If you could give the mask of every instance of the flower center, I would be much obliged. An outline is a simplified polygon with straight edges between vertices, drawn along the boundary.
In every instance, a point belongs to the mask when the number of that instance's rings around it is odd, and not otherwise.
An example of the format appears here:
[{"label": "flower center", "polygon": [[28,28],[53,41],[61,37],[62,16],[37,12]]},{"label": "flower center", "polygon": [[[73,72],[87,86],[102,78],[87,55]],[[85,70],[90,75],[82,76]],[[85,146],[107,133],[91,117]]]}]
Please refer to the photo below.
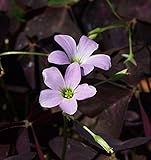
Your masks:
[{"label": "flower center", "polygon": [[76,57],[72,57],[74,58],[71,58],[70,62],[73,63],[74,62],[78,62],[76,63],[81,64],[81,59]]},{"label": "flower center", "polygon": [[72,98],[74,94],[72,90],[73,89],[67,88],[65,89],[63,89],[62,94],[63,97],[67,99],[68,99]]}]

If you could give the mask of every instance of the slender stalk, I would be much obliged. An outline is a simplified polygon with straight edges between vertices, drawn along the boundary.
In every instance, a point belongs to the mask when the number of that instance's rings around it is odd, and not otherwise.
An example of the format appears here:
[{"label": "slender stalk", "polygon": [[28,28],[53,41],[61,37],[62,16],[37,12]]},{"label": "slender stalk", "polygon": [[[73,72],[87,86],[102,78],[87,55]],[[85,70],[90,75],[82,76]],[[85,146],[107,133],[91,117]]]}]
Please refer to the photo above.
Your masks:
[{"label": "slender stalk", "polygon": [[119,28],[126,28],[128,26],[127,22],[119,22],[121,23],[116,23],[106,26],[102,27],[98,27],[94,29],[89,32],[88,31],[88,35],[96,34],[104,32],[108,30]]},{"label": "slender stalk", "polygon": [[32,131],[35,142],[38,155],[39,155],[40,160],[46,160],[46,158],[44,156],[43,152],[39,143],[34,129],[32,125],[30,126]]},{"label": "slender stalk", "polygon": [[96,87],[105,83],[110,81],[110,79],[106,79],[108,80],[101,81],[93,85]]},{"label": "slender stalk", "polygon": [[122,20],[122,19],[119,15],[115,10],[111,2],[109,1],[111,0],[106,0],[106,1],[111,9],[111,10],[116,17],[120,20]]},{"label": "slender stalk", "polygon": [[128,35],[129,49],[129,53],[128,57],[126,61],[129,61],[135,65],[137,65],[135,60],[134,57],[132,45],[132,33],[131,28],[129,25],[128,31]]},{"label": "slender stalk", "polygon": [[10,51],[6,52],[0,53],[0,57],[10,55],[19,55],[17,54],[26,55],[33,55],[44,56],[48,56],[48,54],[35,52],[31,52],[21,51]]},{"label": "slender stalk", "polygon": [[25,125],[15,125],[17,126],[13,126],[6,128],[0,129],[0,133],[1,133],[7,130],[17,128],[25,128]]},{"label": "slender stalk", "polygon": [[131,28],[129,26],[128,33],[129,37],[128,35],[129,47],[129,53],[132,57],[133,54],[132,47],[132,37]]},{"label": "slender stalk", "polygon": [[63,145],[62,156],[62,160],[65,160],[67,148],[67,118],[65,114],[63,113],[62,112],[63,118],[63,124],[64,122],[63,126],[64,124],[63,129],[63,134],[64,138]]},{"label": "slender stalk", "polygon": [[121,88],[126,89],[128,88],[126,86],[110,81],[113,79],[106,79],[108,80],[101,81],[93,85],[96,87],[105,83],[108,83]]}]

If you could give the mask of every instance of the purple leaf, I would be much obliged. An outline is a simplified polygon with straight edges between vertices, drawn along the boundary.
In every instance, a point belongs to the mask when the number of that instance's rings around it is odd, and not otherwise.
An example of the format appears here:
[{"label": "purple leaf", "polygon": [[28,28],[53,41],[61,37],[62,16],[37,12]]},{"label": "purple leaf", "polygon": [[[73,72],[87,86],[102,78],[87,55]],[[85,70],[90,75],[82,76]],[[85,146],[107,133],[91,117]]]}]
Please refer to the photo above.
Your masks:
[{"label": "purple leaf", "polygon": [[10,6],[10,1],[8,0],[0,0],[0,11],[4,11],[5,12],[9,10]]},{"label": "purple leaf", "polygon": [[[71,139],[68,139],[67,148],[66,156],[66,160],[92,160],[94,158],[97,153],[95,150],[85,145],[83,145],[79,142],[75,140]],[[63,146],[63,138],[61,137],[57,137],[49,141],[49,146],[61,159],[61,155]]]},{"label": "purple leaf", "polygon": [[144,131],[146,136],[151,136],[151,124],[149,119],[142,105],[140,97],[138,97],[138,99],[140,110],[141,115],[143,123]]},{"label": "purple leaf", "polygon": [[16,140],[17,136],[17,132],[19,128],[24,128],[24,122],[14,122],[10,123],[8,122],[3,122],[5,123],[0,123],[0,142],[3,143],[7,144],[14,143]]},{"label": "purple leaf", "polygon": [[17,152],[20,154],[22,154],[26,152],[30,152],[30,143],[28,134],[28,130],[29,129],[26,128],[22,129],[20,134],[17,140],[16,145]]},{"label": "purple leaf", "polygon": [[35,142],[38,155],[39,155],[40,160],[45,160],[44,155],[42,151],[41,147],[39,143],[34,129],[32,125],[31,127],[32,131]]},{"label": "purple leaf", "polygon": [[[121,88],[117,86],[112,85],[108,83],[95,87],[97,88],[97,94],[93,97],[90,99],[79,102],[80,106],[79,105],[79,110],[83,113],[88,116],[93,117],[97,115],[103,111],[103,110],[108,108],[117,103],[121,104],[120,103],[120,99],[122,102],[124,98],[125,97],[130,96],[131,92],[131,90]],[[95,79],[93,79],[93,83],[95,84]],[[96,84],[98,82],[97,80]],[[128,105],[128,100],[127,103]]]},{"label": "purple leaf", "polygon": [[[33,19],[29,20],[27,23],[23,32],[20,32],[19,36],[17,38],[16,49],[21,49],[25,47],[29,42],[27,37],[32,37],[36,35],[39,40],[40,40],[49,36],[47,35],[51,35],[55,33],[56,32],[64,33],[72,35],[76,35],[76,37],[77,39],[80,35],[80,31],[77,27],[73,22],[71,18],[67,13],[68,13],[68,9],[67,11],[66,7],[58,8],[51,8],[47,7],[41,14],[33,17]],[[35,7],[35,2],[34,5]],[[51,22],[50,20],[51,18]]]},{"label": "purple leaf", "polygon": [[31,160],[35,157],[35,153],[31,152],[27,152],[19,155],[15,155],[4,159],[5,160]]},{"label": "purple leaf", "polygon": [[1,144],[0,145],[0,160],[2,160],[7,157],[9,151],[10,145],[6,144],[7,145]]}]

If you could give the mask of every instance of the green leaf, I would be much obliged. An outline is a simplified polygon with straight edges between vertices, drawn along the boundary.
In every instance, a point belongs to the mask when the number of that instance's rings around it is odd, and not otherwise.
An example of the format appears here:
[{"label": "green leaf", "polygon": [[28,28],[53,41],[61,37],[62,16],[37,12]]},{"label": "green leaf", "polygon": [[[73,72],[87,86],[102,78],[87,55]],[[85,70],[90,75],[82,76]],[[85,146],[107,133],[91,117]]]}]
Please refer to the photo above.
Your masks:
[{"label": "green leaf", "polygon": [[52,6],[50,5],[59,6],[64,6],[65,5],[77,3],[79,0],[48,0],[48,5]]}]

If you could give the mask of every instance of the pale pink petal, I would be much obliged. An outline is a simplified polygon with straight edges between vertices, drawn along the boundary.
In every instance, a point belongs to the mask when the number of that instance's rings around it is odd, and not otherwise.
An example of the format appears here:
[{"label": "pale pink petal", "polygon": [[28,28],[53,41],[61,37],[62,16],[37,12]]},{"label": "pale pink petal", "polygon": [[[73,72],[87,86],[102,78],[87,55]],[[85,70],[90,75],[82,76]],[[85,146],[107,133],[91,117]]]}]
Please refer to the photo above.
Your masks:
[{"label": "pale pink petal", "polygon": [[64,80],[65,78],[65,82],[66,86],[72,89],[75,89],[77,87],[81,80],[81,74],[80,65],[77,63],[74,63],[70,64],[66,70]]},{"label": "pale pink petal", "polygon": [[62,65],[66,64],[70,64],[69,58],[66,54],[65,52],[57,50],[58,51],[54,51],[50,53],[48,57],[48,61],[51,63]]},{"label": "pale pink petal", "polygon": [[41,106],[47,108],[51,108],[56,106],[60,104],[63,99],[64,98],[60,95],[59,91],[55,91],[50,89],[44,89],[46,90],[42,90],[40,93],[39,102]]},{"label": "pale pink petal", "polygon": [[76,52],[76,42],[75,41],[71,36],[67,35],[56,35],[54,38],[57,43],[62,47],[67,54],[69,58],[72,58]]},{"label": "pale pink petal", "polygon": [[92,86],[87,84],[82,84],[80,85],[76,88],[74,94],[75,92],[75,98],[78,100],[83,100],[94,96],[96,93],[97,92],[95,87]]},{"label": "pale pink petal", "polygon": [[94,69],[94,65],[90,64],[83,64],[79,65],[81,66],[81,72],[83,76],[84,74],[84,76],[88,74]]},{"label": "pale pink petal", "polygon": [[60,103],[59,107],[66,113],[70,115],[72,115],[77,111],[77,107],[78,107],[76,99],[72,98],[70,99],[65,99]]},{"label": "pale pink petal", "polygon": [[80,39],[79,44],[77,46],[77,52],[76,57],[82,58],[80,59],[83,61],[85,61],[94,51],[98,49],[98,44],[94,41],[85,36],[82,36]]},{"label": "pale pink petal", "polygon": [[51,67],[51,68],[44,69],[42,73],[42,74],[44,78],[44,83],[50,88],[56,90],[62,90],[60,89],[64,88],[65,84],[63,77],[59,70],[55,67]]},{"label": "pale pink petal", "polygon": [[111,60],[109,56],[104,54],[96,54],[98,55],[93,55],[89,57],[87,61],[84,63],[89,64],[95,65],[94,66],[104,70],[109,70],[109,69],[111,66]]}]

